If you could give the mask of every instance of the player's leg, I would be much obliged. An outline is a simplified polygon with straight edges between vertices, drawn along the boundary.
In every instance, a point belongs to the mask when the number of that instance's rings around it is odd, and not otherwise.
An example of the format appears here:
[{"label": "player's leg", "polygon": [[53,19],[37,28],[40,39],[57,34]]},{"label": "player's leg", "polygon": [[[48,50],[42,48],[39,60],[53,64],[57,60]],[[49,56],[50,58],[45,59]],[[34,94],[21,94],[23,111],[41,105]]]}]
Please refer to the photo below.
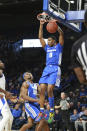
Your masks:
[{"label": "player's leg", "polygon": [[28,119],[28,123],[23,125],[20,130],[21,131],[26,131],[26,130],[31,128],[33,125],[33,121],[34,121],[30,116]]},{"label": "player's leg", "polygon": [[35,131],[50,131],[50,129],[46,120],[42,119],[36,127]]},{"label": "player's leg", "polygon": [[[0,131],[3,131],[8,122],[10,121],[9,108],[5,98],[4,98],[0,100],[0,106],[2,106],[1,109],[1,113],[3,117],[1,121],[0,122]],[[13,120],[13,119],[12,118],[12,120]],[[8,129],[7,128],[7,130],[8,130]],[[10,131],[10,130],[9,129],[9,131]]]},{"label": "player's leg", "polygon": [[5,127],[5,126],[8,122],[9,121],[9,117],[8,113],[5,112],[4,114],[2,113],[1,113],[3,117],[1,121],[0,122],[0,131],[3,131]]},{"label": "player's leg", "polygon": [[41,91],[40,94],[40,110],[43,114],[44,112],[44,107],[45,97],[45,93],[47,86],[46,84],[40,84]]},{"label": "player's leg", "polygon": [[45,93],[47,86],[46,84],[40,84],[41,91],[40,92],[40,112],[37,118],[36,119],[37,122],[41,120],[42,118],[43,120],[44,114],[44,107],[45,97]]},{"label": "player's leg", "polygon": [[41,77],[39,81],[40,87],[41,88],[40,95],[40,103],[41,101],[40,106],[40,110],[43,114],[44,112],[44,106],[45,96],[45,92],[47,88],[47,83],[49,75],[46,74],[48,73],[46,73],[48,69],[46,68],[45,68]]},{"label": "player's leg", "polygon": [[49,83],[48,88],[48,96],[50,108],[50,110],[48,122],[51,123],[53,121],[54,115],[54,99],[53,90],[55,85],[50,85]]},{"label": "player's leg", "polygon": [[54,115],[54,99],[53,90],[55,86],[57,76],[57,72],[53,72],[55,73],[51,73],[49,77],[48,86],[47,90],[48,94],[48,98],[50,107],[50,111],[49,116],[48,123],[51,123],[53,121]]},{"label": "player's leg", "polygon": [[61,71],[60,67],[57,67],[56,72],[51,73],[48,80],[48,95],[49,99],[50,111],[48,122],[51,123],[53,121],[54,115],[54,99],[53,90],[55,86],[56,84],[56,86],[60,86],[61,72]]},{"label": "player's leg", "polygon": [[9,118],[9,119],[5,126],[5,131],[9,131],[7,130],[11,131],[12,128],[13,118],[12,114],[8,105],[7,103],[8,110]]},{"label": "player's leg", "polygon": [[11,131],[12,127],[13,119],[13,117],[10,111],[8,112],[9,114],[9,119],[6,125],[5,126],[5,131],[9,131],[7,130]]},{"label": "player's leg", "polygon": [[53,110],[54,108],[54,99],[53,90],[55,85],[50,85],[49,83],[48,87],[48,91],[47,89],[48,93],[48,95],[49,99],[48,97],[49,101],[50,109]]}]

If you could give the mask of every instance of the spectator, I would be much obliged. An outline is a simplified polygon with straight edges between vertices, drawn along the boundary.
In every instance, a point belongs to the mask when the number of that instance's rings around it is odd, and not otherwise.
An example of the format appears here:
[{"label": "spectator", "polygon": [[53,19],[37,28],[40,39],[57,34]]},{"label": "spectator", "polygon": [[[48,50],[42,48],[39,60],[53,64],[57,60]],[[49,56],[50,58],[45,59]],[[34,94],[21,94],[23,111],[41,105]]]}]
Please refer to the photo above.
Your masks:
[{"label": "spectator", "polygon": [[74,114],[70,115],[70,121],[72,122],[76,121],[79,117],[79,115],[77,109],[75,109],[74,108],[73,113]]},{"label": "spectator", "polygon": [[62,118],[59,110],[57,109],[56,108],[54,117],[55,123],[55,131],[57,131],[61,129],[62,125]]},{"label": "spectator", "polygon": [[80,117],[84,114],[85,108],[86,110],[85,106],[82,106],[81,111],[79,114],[79,118]]},{"label": "spectator", "polygon": [[11,128],[17,128],[17,125],[16,127],[18,120],[17,119],[21,117],[22,111],[20,107],[19,108],[20,104],[16,104],[14,108],[12,109],[11,110],[13,117],[14,117],[13,122],[13,127]]},{"label": "spectator", "polygon": [[81,103],[85,103],[85,102],[87,99],[87,93],[84,88],[81,88],[80,95],[80,101]]},{"label": "spectator", "polygon": [[12,114],[14,118],[15,119],[20,117],[22,112],[22,111],[19,106],[20,106],[20,104],[16,104],[14,108],[12,109],[11,110]]},{"label": "spectator", "polygon": [[22,112],[20,116],[21,117],[16,118],[15,121],[15,125],[14,123],[16,129],[16,126],[18,130],[19,129],[21,128],[23,124],[27,123],[27,116],[25,112],[25,107],[23,105],[22,110]]},{"label": "spectator", "polygon": [[75,127],[76,131],[79,131],[78,127],[81,126],[83,129],[83,131],[87,131],[86,129],[87,119],[87,108],[84,112],[84,113],[80,118],[80,119],[75,121]]},{"label": "spectator", "polygon": [[81,110],[81,104],[78,100],[77,105],[77,109],[79,113]]},{"label": "spectator", "polygon": [[70,115],[70,121],[71,129],[74,131],[75,129],[75,122],[79,117],[79,115],[77,109],[75,109],[74,108],[73,113],[74,114]]},{"label": "spectator", "polygon": [[67,128],[67,130],[70,130],[70,120],[69,111],[70,105],[66,99],[66,95],[63,91],[61,94],[60,106],[59,104],[59,106],[55,106],[55,109],[57,109],[61,108],[61,114],[63,123],[62,130],[65,131],[63,130]]}]

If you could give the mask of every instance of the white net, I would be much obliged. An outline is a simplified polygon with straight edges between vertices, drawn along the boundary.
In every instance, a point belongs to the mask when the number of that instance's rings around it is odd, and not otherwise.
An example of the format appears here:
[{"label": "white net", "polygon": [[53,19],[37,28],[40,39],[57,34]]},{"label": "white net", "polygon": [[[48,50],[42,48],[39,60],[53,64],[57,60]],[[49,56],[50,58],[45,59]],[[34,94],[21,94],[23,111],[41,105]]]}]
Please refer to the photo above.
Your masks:
[{"label": "white net", "polygon": [[58,21],[56,20],[52,17],[47,14],[47,13],[44,12],[37,15],[37,17],[38,20],[45,20],[45,22],[54,21]]}]

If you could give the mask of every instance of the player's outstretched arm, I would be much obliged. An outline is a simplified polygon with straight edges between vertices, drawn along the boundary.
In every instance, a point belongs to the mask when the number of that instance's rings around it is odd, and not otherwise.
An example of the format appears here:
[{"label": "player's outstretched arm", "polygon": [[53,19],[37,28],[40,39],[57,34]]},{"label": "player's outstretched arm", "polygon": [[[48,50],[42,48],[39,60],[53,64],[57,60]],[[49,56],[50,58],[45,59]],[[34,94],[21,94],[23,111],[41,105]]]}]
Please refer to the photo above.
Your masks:
[{"label": "player's outstretched arm", "polygon": [[43,24],[46,22],[44,21],[40,21],[39,33],[39,37],[42,47],[45,47],[46,44],[44,39],[43,38]]},{"label": "player's outstretched arm", "polygon": [[0,87],[0,92],[4,93],[5,95],[6,93],[6,91],[1,88]]},{"label": "player's outstretched arm", "polygon": [[87,82],[84,71],[83,70],[81,67],[78,67],[74,68],[74,71],[78,79],[81,84],[87,85]]},{"label": "player's outstretched arm", "polygon": [[1,88],[0,87],[0,92],[4,93],[6,96],[7,97],[11,97],[12,95],[13,94],[9,92],[4,90]]},{"label": "player's outstretched arm", "polygon": [[59,25],[57,30],[59,34],[59,42],[62,46],[64,43],[64,34],[61,28],[60,29]]},{"label": "player's outstretched arm", "polygon": [[[12,101],[16,101],[17,96],[13,96],[13,94],[0,88],[0,92],[1,92],[5,94],[5,98],[11,100]],[[3,98],[3,96],[4,95],[0,94],[0,98]]]},{"label": "player's outstretched arm", "polygon": [[55,109],[57,109],[61,108],[60,104],[59,106],[55,106]]}]

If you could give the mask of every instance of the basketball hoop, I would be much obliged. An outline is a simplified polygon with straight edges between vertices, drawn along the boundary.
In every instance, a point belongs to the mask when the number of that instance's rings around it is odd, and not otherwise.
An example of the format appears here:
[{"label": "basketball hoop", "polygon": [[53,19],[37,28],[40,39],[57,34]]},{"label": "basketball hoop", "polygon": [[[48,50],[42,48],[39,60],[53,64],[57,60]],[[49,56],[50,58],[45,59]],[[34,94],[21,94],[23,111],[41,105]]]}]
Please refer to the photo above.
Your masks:
[{"label": "basketball hoop", "polygon": [[38,20],[43,20],[47,22],[56,22],[58,20],[56,20],[47,14],[47,13],[44,12],[37,15],[37,17]]}]

